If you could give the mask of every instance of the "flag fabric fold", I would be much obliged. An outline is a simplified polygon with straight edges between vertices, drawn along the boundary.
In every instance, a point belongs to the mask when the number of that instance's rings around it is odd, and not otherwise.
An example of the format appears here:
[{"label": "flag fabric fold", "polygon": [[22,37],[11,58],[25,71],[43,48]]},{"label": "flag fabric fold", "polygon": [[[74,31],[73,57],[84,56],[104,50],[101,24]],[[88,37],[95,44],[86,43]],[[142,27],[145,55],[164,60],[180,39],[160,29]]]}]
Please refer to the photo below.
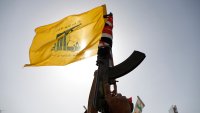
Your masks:
[{"label": "flag fabric fold", "polygon": [[106,20],[102,17],[107,14],[106,7],[105,5],[102,5],[86,12],[81,14],[68,16],[54,23],[36,28],[35,30],[36,34],[32,42],[29,52],[30,64],[26,64],[25,66],[62,66],[91,56],[96,55],[98,49],[98,45],[101,38],[102,33]]}]

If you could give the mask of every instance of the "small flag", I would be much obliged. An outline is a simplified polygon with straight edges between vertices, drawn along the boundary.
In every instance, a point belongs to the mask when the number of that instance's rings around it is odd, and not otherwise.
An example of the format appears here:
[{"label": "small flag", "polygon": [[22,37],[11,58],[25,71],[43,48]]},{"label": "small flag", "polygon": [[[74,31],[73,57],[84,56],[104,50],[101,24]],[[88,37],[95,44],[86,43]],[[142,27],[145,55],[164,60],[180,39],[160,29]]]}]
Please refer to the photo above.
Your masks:
[{"label": "small flag", "polygon": [[131,97],[129,98],[128,99],[128,100],[131,110],[132,113],[133,109],[134,106],[132,102],[132,97]]},{"label": "small flag", "polygon": [[84,13],[77,15],[73,15],[66,17],[61,20],[51,24],[39,27],[35,29],[36,34],[32,42],[32,44],[29,51],[30,63],[31,64],[27,64],[24,66],[59,66],[66,65],[73,62],[95,55],[96,55],[98,49],[98,45],[101,37],[103,28],[104,28],[105,22],[106,21],[103,16],[107,14],[105,5],[102,5]]},{"label": "small flag", "polygon": [[138,99],[135,105],[134,113],[142,113],[142,109],[146,106],[145,105],[142,101],[138,95],[137,97]]}]

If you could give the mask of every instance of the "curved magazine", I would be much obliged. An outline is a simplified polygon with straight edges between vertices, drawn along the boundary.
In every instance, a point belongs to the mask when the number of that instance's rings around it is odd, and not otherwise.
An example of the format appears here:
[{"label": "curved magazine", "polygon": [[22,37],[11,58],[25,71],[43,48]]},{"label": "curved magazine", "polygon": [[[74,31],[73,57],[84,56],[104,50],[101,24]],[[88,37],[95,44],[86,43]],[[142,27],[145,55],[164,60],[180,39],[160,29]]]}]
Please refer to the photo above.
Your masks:
[{"label": "curved magazine", "polygon": [[108,73],[109,78],[111,79],[115,79],[123,76],[136,68],[144,59],[146,57],[144,53],[138,51],[134,51],[131,55],[132,56],[129,56],[126,60],[119,64],[113,67],[110,67]]}]

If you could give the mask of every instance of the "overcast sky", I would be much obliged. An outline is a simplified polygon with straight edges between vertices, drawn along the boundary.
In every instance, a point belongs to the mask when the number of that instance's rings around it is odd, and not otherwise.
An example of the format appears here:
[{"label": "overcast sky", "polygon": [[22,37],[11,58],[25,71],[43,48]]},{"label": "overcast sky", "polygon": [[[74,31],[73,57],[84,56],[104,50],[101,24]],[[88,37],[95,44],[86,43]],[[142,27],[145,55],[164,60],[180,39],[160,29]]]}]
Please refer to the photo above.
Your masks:
[{"label": "overcast sky", "polygon": [[171,105],[177,105],[179,113],[200,113],[200,59],[200,0],[107,0],[18,0],[0,0],[0,46],[1,50],[0,59],[0,109],[3,109],[2,113],[84,113],[83,105],[87,105],[87,101],[93,77],[93,72],[97,69],[96,62],[96,56],[66,66],[38,67],[33,67],[23,68],[23,65],[29,63],[29,48],[35,34],[34,29],[40,26],[55,22],[69,15],[81,13],[106,3],[108,12],[113,12],[114,16],[114,27],[113,31],[114,37],[113,48],[114,61],[117,65],[124,60],[135,50],[137,50],[145,53],[147,57],[136,69],[125,76],[119,79],[118,90],[123,95],[129,97],[133,97],[134,104],[139,95],[146,105],[142,113],[167,113]]}]

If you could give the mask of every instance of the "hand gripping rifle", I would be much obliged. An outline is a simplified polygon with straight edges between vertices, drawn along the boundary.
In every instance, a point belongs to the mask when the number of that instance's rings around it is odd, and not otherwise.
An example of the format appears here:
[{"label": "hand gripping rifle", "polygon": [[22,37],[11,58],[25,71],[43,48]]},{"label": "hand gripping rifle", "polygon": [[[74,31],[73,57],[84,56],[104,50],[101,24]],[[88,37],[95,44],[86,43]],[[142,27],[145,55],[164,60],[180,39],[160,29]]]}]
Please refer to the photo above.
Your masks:
[{"label": "hand gripping rifle", "polygon": [[[114,113],[109,110],[111,106],[107,103],[107,98],[118,96],[117,91],[116,79],[123,76],[133,70],[144,60],[145,56],[145,54],[138,51],[134,51],[126,60],[119,64],[115,66],[113,65],[112,52],[112,13],[108,14],[110,15],[106,15],[103,17],[108,19],[107,20],[104,27],[102,36],[99,45],[98,49],[97,64],[98,68],[99,69],[94,72],[94,77],[92,85],[90,92],[88,103],[88,109],[84,112],[87,113],[96,113],[99,111],[103,113]],[[112,85],[114,86],[114,90],[112,92],[110,89],[111,84]]]}]

